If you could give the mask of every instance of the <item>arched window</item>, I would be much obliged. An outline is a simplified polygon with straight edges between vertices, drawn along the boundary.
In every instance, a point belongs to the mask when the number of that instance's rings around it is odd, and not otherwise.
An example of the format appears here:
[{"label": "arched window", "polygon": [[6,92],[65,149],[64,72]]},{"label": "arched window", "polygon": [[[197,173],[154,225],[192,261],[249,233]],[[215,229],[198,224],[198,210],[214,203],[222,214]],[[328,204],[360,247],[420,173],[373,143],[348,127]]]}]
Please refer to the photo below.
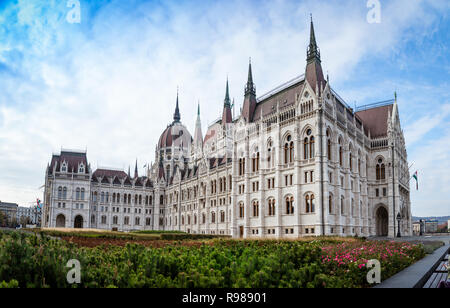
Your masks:
[{"label": "arched window", "polygon": [[331,139],[328,138],[327,143],[327,157],[330,162],[332,160],[331,151]]},{"label": "arched window", "polygon": [[350,150],[349,157],[349,166],[351,173],[353,170],[353,160],[352,153]]},{"label": "arched window", "polygon": [[253,217],[259,217],[259,202],[257,201],[253,201]]},{"label": "arched window", "polygon": [[284,145],[284,160],[285,164],[292,163],[294,160],[294,143],[290,134],[286,137],[286,141]]},{"label": "arched window", "polygon": [[244,218],[245,213],[244,210],[244,205],[241,201],[239,204],[239,216],[240,218]]},{"label": "arched window", "polygon": [[194,214],[194,224],[197,224],[197,216],[198,215]]},{"label": "arched window", "polygon": [[344,198],[342,195],[341,200],[341,215],[344,215],[344,211],[345,213],[344,208]]},{"label": "arched window", "polygon": [[167,165],[166,168],[166,176],[167,176],[166,180],[169,181],[170,177],[170,165]]},{"label": "arched window", "polygon": [[113,224],[117,225],[118,223],[118,216],[113,216]]},{"label": "arched window", "polygon": [[351,202],[351,216],[354,217],[355,216],[354,209],[355,211],[354,204],[354,199],[352,199]]},{"label": "arched window", "polygon": [[140,224],[140,217],[135,217],[135,225],[139,226]]},{"label": "arched window", "polygon": [[342,139],[339,139],[339,163],[342,168],[343,165],[343,150]]},{"label": "arched window", "polygon": [[222,211],[220,213],[220,222],[223,223],[225,222],[225,213],[226,212]]},{"label": "arched window", "polygon": [[101,192],[101,203],[104,203],[105,201],[105,196],[104,192]]},{"label": "arched window", "polygon": [[211,215],[211,223],[215,223],[216,221],[216,216],[215,212],[212,212]]},{"label": "arched window", "polygon": [[289,146],[288,143],[285,143],[284,148],[284,161],[286,165],[289,162],[288,157]]},{"label": "arched window", "polygon": [[202,224],[205,224],[206,222],[206,216],[203,212],[202,217]]},{"label": "arched window", "polygon": [[62,186],[58,187],[58,199],[62,199],[62,187],[60,187]]},{"label": "arched window", "polygon": [[333,197],[330,193],[329,198],[329,213],[332,214],[333,212]]},{"label": "arched window", "polygon": [[76,200],[80,200],[80,194],[81,192],[80,188],[76,188]]},{"label": "arched window", "polygon": [[95,215],[92,215],[91,218],[91,224],[95,224]]},{"label": "arched window", "polygon": [[271,216],[275,216],[275,199],[271,198],[268,201],[268,215]]},{"label": "arched window", "polygon": [[305,138],[304,141],[304,158],[305,160],[308,159],[308,138]]},{"label": "arched window", "polygon": [[67,198],[67,187],[64,187],[63,190],[63,199],[66,200]]},{"label": "arched window", "polygon": [[292,163],[294,162],[294,143],[292,140],[289,145],[289,162]]},{"label": "arched window", "polygon": [[385,178],[385,165],[383,161],[383,159],[379,158],[376,167],[376,180],[384,180]]},{"label": "arched window", "polygon": [[272,141],[269,141],[267,147],[267,167],[270,168],[274,167],[275,163],[275,148],[274,150]]},{"label": "arched window", "polygon": [[315,154],[315,141],[314,136],[311,136],[310,139],[309,148],[310,146],[310,158],[314,158]]},{"label": "arched window", "polygon": [[286,214],[290,215],[294,214],[294,204],[293,206],[294,201],[294,197],[290,196],[289,196],[285,198],[286,202]]},{"label": "arched window", "polygon": [[305,212],[308,213],[314,213],[315,211],[315,205],[314,194],[307,194],[305,197]]}]

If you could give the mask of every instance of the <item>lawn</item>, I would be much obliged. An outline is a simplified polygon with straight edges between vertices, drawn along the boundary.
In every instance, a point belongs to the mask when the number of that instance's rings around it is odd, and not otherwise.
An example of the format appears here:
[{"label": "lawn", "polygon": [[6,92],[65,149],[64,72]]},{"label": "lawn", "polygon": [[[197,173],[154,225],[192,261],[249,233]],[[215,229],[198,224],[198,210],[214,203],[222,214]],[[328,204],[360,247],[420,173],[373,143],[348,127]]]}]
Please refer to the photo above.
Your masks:
[{"label": "lawn", "polygon": [[[164,242],[164,245],[147,246],[134,243],[134,239],[123,239],[129,242],[122,245],[104,245],[89,247],[65,240],[51,238],[44,234],[40,236],[15,232],[0,233],[0,287],[185,287],[202,288],[219,287],[266,288],[289,287],[297,288],[316,287],[344,287],[349,288],[370,287],[366,280],[367,271],[366,264],[368,259],[378,259],[381,263],[381,275],[384,280],[422,258],[426,254],[422,246],[404,243],[384,242],[371,242],[357,239],[323,238],[314,238],[297,241],[254,240],[250,241],[225,239],[212,239],[202,240],[188,239],[171,241],[167,240],[154,240],[149,242]],[[66,264],[69,259],[78,259],[81,265],[81,284],[70,285],[66,280],[67,271]],[[84,237],[88,240],[99,239]]]}]

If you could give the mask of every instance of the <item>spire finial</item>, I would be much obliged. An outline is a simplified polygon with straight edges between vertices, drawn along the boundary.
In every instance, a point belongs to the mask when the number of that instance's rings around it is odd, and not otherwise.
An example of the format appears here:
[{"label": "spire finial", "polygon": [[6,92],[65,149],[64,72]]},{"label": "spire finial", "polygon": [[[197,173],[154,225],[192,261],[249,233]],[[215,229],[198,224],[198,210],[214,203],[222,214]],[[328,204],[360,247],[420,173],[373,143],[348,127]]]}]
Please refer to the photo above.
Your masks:
[{"label": "spire finial", "polygon": [[179,122],[181,118],[180,116],[179,107],[179,94],[178,85],[177,88],[177,94],[176,103],[176,107],[173,119],[174,119],[174,122]]},{"label": "spire finial", "polygon": [[251,94],[255,95],[256,93],[255,87],[253,82],[252,69],[251,58],[250,56],[249,61],[248,77],[247,86],[246,84],[245,94]]},{"label": "spire finial", "polygon": [[199,117],[200,115],[200,103],[198,100],[198,112],[197,113]]},{"label": "spire finial", "polygon": [[320,61],[320,52],[316,42],[314,27],[313,21],[312,18],[312,13],[311,16],[310,35],[310,43],[308,47],[307,56],[308,63],[309,62],[313,60],[317,60]]},{"label": "spire finial", "polygon": [[228,78],[227,76],[226,87],[226,92],[224,102],[224,107],[231,107],[230,99],[229,94],[229,85]]},{"label": "spire finial", "polygon": [[135,170],[134,178],[138,178],[138,170],[137,163],[137,159],[136,157]]}]

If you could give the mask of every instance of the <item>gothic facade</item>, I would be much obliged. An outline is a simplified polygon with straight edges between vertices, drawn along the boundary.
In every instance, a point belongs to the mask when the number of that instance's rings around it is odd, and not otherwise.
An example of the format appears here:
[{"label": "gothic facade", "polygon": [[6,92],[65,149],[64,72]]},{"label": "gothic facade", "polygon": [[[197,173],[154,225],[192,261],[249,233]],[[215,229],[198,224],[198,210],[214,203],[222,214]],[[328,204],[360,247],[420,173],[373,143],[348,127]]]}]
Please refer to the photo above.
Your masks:
[{"label": "gothic facade", "polygon": [[181,121],[178,96],[173,121],[162,133],[155,150],[155,163],[148,167],[146,176],[139,176],[136,167],[134,176],[121,170],[99,169],[92,171],[85,152],[65,151],[54,155],[47,168],[44,198],[44,225],[48,227],[75,227],[125,231],[136,230],[176,230],[200,234],[230,235],[236,238],[264,237],[285,238],[325,235],[360,236],[394,236],[400,227],[401,234],[408,235],[412,233],[407,155],[396,100],[364,106],[353,111],[330,85],[329,79],[324,76],[312,21],[305,73],[257,98],[250,62],[242,110],[234,119],[227,81],[222,117],[210,126],[204,138],[201,129],[200,108],[193,138]]}]

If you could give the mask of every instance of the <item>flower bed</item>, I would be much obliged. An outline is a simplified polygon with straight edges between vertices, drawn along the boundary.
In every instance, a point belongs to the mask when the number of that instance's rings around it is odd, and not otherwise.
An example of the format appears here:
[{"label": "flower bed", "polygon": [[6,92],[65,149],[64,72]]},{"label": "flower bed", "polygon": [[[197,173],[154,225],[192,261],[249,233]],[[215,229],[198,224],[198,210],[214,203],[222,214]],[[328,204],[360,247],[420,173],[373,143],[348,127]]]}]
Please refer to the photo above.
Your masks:
[{"label": "flower bed", "polygon": [[[291,287],[295,288],[316,287],[367,287],[365,263],[368,259],[377,258],[382,264],[382,275],[384,279],[416,261],[424,255],[423,247],[389,242],[370,242],[355,240],[346,240],[342,242],[332,239],[323,239],[308,241],[252,241],[218,240],[191,246],[184,246],[177,243],[160,248],[153,248],[129,243],[124,247],[110,245],[92,248],[80,247],[64,241],[15,232],[4,234],[0,231],[0,287],[151,287],[180,287],[199,288],[222,287],[259,288]],[[81,265],[81,285],[70,285],[66,280],[67,271],[66,264],[69,259],[78,259]]]},{"label": "flower bed", "polygon": [[385,280],[425,256],[425,252],[422,246],[406,243],[387,241],[367,241],[356,243],[342,243],[331,245],[326,245],[322,247],[322,264],[331,270],[331,275],[345,277],[349,284],[364,286],[368,286],[366,277],[368,271],[366,268],[368,260],[375,259],[381,262],[381,281]]}]

